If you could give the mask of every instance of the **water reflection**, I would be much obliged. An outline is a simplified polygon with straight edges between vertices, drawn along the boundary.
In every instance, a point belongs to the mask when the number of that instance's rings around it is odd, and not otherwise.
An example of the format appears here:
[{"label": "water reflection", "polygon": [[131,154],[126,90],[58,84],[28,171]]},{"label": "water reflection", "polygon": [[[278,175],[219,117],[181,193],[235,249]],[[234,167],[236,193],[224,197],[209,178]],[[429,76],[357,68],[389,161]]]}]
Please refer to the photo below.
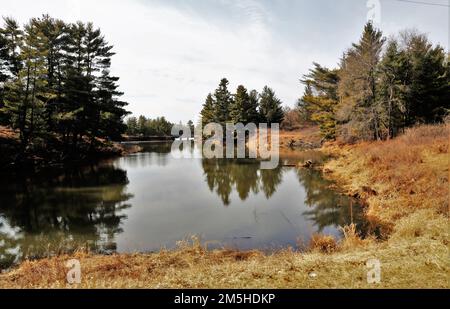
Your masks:
[{"label": "water reflection", "polygon": [[126,171],[117,168],[112,165],[103,165],[66,171],[63,175],[56,175],[35,179],[19,178],[13,181],[9,181],[3,177],[0,186],[0,268],[8,266],[20,259],[26,258],[39,257],[54,253],[75,250],[81,247],[86,247],[99,252],[116,251],[115,236],[122,231],[120,224],[127,216],[121,212],[131,206],[125,202],[130,199],[131,195],[126,193],[125,189],[128,182]]},{"label": "water reflection", "polygon": [[[159,143],[150,142],[146,143],[138,143],[139,147],[142,149],[141,152],[124,157],[123,160],[127,165],[134,168],[139,167],[143,167],[151,165],[164,166],[168,164],[170,158],[171,148],[171,143]],[[135,143],[131,143],[123,145],[126,147],[131,147],[137,144]]]},{"label": "water reflection", "polygon": [[318,229],[318,232],[323,232],[326,227],[333,226],[342,227],[352,223],[356,224],[358,231],[363,234],[367,234],[367,226],[365,225],[364,214],[361,203],[360,205],[356,199],[340,194],[335,191],[330,189],[332,182],[323,178],[320,172],[312,170],[298,169],[297,172],[299,182],[305,188],[306,196],[304,203],[309,206],[309,209],[303,213],[305,217],[312,221]]},{"label": "water reflection", "polygon": [[204,159],[202,165],[206,182],[211,192],[216,192],[221,199],[225,206],[230,204],[230,195],[235,189],[243,202],[249,197],[250,192],[257,194],[261,189],[264,193],[266,198],[270,198],[276,191],[277,186],[282,182],[282,169],[280,166],[275,169],[269,170],[260,170],[260,163],[249,160],[224,160]]},{"label": "water reflection", "polygon": [[[219,160],[203,159],[202,164],[206,182],[211,192],[215,192],[221,199],[225,207],[230,204],[230,196],[235,189],[243,202],[249,197],[250,192],[256,194],[262,191],[266,199],[270,199],[276,192],[278,187],[283,181],[283,171],[291,170],[293,169],[279,167],[271,170],[264,170],[260,169],[260,163],[250,160]],[[362,207],[355,199],[338,193],[330,188],[333,183],[323,178],[319,171],[307,169],[296,169],[298,180],[306,192],[305,200],[301,202],[308,206],[308,210],[302,214],[315,224],[319,232],[323,232],[326,227],[334,226],[339,227],[345,226],[352,223],[356,224],[358,229],[363,230],[367,230],[366,221],[364,218]]]},{"label": "water reflection", "polygon": [[[363,234],[371,231],[371,227],[364,221],[361,206],[351,199],[330,189],[331,183],[323,179],[319,172],[282,167],[271,170],[262,170],[257,160],[225,160],[191,159],[177,160],[171,155],[171,143],[142,143],[143,152],[123,157],[113,161],[80,169],[67,170],[61,174],[48,174],[41,178],[0,177],[0,268],[4,268],[26,257],[39,257],[77,249],[83,245],[99,253],[120,252],[142,252],[174,247],[177,241],[191,235],[201,235],[206,240],[244,250],[258,248],[263,249],[284,246],[295,246],[299,237],[306,243],[313,232],[323,232],[341,238],[339,227],[355,222],[359,231]],[[194,147],[179,150],[192,154],[199,150]],[[314,155],[321,156],[315,153],[305,153],[304,158]],[[296,160],[292,155],[285,160]]]}]

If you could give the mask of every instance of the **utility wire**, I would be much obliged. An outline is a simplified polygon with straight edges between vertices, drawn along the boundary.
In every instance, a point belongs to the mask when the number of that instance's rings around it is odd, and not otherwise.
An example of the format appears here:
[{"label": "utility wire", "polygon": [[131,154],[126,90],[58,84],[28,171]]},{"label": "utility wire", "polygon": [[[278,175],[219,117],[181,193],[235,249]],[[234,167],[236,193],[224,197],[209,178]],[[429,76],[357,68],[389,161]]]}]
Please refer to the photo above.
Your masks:
[{"label": "utility wire", "polygon": [[439,3],[435,3],[419,1],[407,0],[393,0],[395,1],[408,3],[419,4],[426,5],[437,6],[446,7],[450,7],[450,5],[443,4]]}]

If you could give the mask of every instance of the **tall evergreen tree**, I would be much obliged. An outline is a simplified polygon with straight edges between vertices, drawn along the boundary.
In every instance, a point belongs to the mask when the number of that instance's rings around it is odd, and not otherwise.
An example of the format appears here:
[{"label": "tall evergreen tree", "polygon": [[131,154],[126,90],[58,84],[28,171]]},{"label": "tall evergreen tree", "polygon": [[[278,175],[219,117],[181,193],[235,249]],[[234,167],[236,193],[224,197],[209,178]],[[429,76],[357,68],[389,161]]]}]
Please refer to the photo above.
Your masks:
[{"label": "tall evergreen tree", "polygon": [[6,84],[7,91],[5,95],[5,110],[9,117],[13,128],[19,129],[21,145],[22,145],[20,156],[25,151],[29,143],[35,136],[37,132],[41,133],[45,133],[45,128],[41,122],[45,105],[47,99],[45,75],[46,75],[45,59],[47,51],[45,47],[43,36],[36,24],[36,20],[32,19],[29,24],[25,26],[21,49],[18,58],[22,60],[22,64],[13,66],[13,74],[15,66],[20,67],[17,76],[13,76],[11,80]]},{"label": "tall evergreen tree", "polygon": [[248,123],[248,117],[247,112],[249,108],[250,104],[250,98],[248,94],[247,90],[244,86],[240,85],[237,89],[233,102],[230,107],[230,119],[234,124],[239,123],[244,123],[244,124]]},{"label": "tall evergreen tree", "polygon": [[299,120],[304,123],[311,123],[312,121],[312,112],[308,109],[308,105],[310,105],[304,99],[308,97],[313,95],[312,90],[310,84],[306,83],[304,93],[302,97],[298,99],[296,107],[296,109],[299,115]]},{"label": "tall evergreen tree", "polygon": [[249,94],[249,103],[248,107],[246,111],[247,119],[249,123],[253,123],[257,124],[260,120],[259,109],[259,95],[257,91],[256,90],[252,90]]},{"label": "tall evergreen tree", "polygon": [[118,99],[124,94],[119,91],[117,83],[120,78],[110,76],[109,69],[104,69],[100,77],[95,81],[97,82],[95,96],[94,100],[95,104],[90,117],[93,121],[97,121],[95,124],[91,126],[91,138],[100,137],[117,140],[121,139],[121,134],[127,129],[123,121],[124,117],[129,114],[124,108],[129,104]]},{"label": "tall evergreen tree", "polygon": [[282,108],[282,102],[276,97],[275,93],[272,89],[267,86],[265,86],[260,96],[260,112],[261,122],[269,124],[276,123],[280,124],[283,120],[284,116]]},{"label": "tall evergreen tree", "polygon": [[138,117],[137,124],[137,129],[139,133],[140,134],[145,136],[147,135],[148,137],[149,133],[147,127],[147,120],[145,116],[141,115]]},{"label": "tall evergreen tree", "polygon": [[128,134],[134,136],[138,134],[138,129],[137,118],[135,117],[129,117],[126,122],[127,129],[126,132]]},{"label": "tall evergreen tree", "polygon": [[228,87],[229,81],[224,77],[220,82],[219,86],[216,90],[214,94],[215,108],[215,121],[223,125],[227,122],[231,120],[230,117],[230,108],[233,103],[233,98],[231,93],[229,92]]},{"label": "tall evergreen tree", "polygon": [[202,127],[208,124],[216,121],[215,112],[216,112],[214,99],[211,93],[207,95],[207,97],[204,104],[203,103],[203,108],[201,112],[202,123]]},{"label": "tall evergreen tree", "polygon": [[23,32],[16,21],[11,18],[4,18],[4,27],[0,29],[0,124],[7,124],[10,120],[11,114],[5,111],[5,97],[8,86],[7,80],[8,81],[13,78],[17,79],[21,68],[20,53],[20,49],[23,43]]},{"label": "tall evergreen tree", "polygon": [[338,101],[337,91],[339,79],[338,74],[338,70],[331,70],[322,66],[317,63],[313,63],[314,67],[308,74],[304,76],[301,82],[305,84],[305,91],[303,96],[300,100],[302,106],[305,110],[303,113],[310,114],[311,120],[319,124],[322,136],[326,139],[334,139],[336,132],[336,108]]},{"label": "tall evergreen tree", "polygon": [[406,55],[403,51],[399,50],[397,42],[393,40],[388,43],[385,54],[379,66],[378,100],[384,111],[381,118],[381,128],[388,132],[382,135],[391,138],[395,136],[400,128],[406,127],[406,116],[408,101],[407,97],[408,95],[409,73],[410,69],[408,60]]},{"label": "tall evergreen tree", "polygon": [[2,113],[2,109],[4,106],[4,83],[7,81],[8,77],[9,70],[8,65],[8,55],[7,42],[3,34],[1,28],[0,30],[0,124],[6,123],[5,115]]},{"label": "tall evergreen tree", "polygon": [[8,17],[4,19],[4,27],[0,31],[2,35],[5,46],[4,51],[6,57],[6,61],[7,69],[11,76],[17,77],[22,67],[22,61],[20,57],[20,52],[22,47],[23,41],[23,30],[21,30],[19,25],[16,20]]},{"label": "tall evergreen tree", "polygon": [[52,131],[56,129],[56,119],[55,119],[57,108],[61,103],[63,94],[64,76],[64,46],[68,39],[68,34],[66,30],[66,24],[61,20],[51,18],[49,15],[43,15],[42,18],[35,19],[36,28],[37,26],[43,35],[45,47],[47,51],[46,56],[46,73],[47,91],[54,96],[46,103],[46,120],[48,129]]},{"label": "tall evergreen tree", "polygon": [[64,60],[64,78],[63,99],[61,103],[58,107],[56,118],[58,119],[58,130],[63,136],[66,144],[71,144],[72,148],[76,148],[78,144],[86,133],[88,125],[86,117],[86,107],[92,100],[92,95],[91,77],[87,76],[87,69],[84,62],[85,56],[85,50],[84,39],[86,35],[86,26],[80,22],[68,25],[66,30],[68,34],[67,40],[64,46],[64,52],[66,56]]},{"label": "tall evergreen tree", "polygon": [[444,49],[438,45],[434,47],[429,41],[426,35],[414,32],[404,32],[403,36],[405,52],[409,61],[411,78],[407,100],[408,104],[407,108],[408,124],[410,125],[416,122],[423,122],[427,123],[439,121],[448,113],[448,104],[445,103],[450,101],[450,79],[448,65]]},{"label": "tall evergreen tree", "polygon": [[339,120],[345,124],[348,132],[357,132],[358,136],[377,139],[381,139],[380,120],[380,110],[376,100],[377,68],[385,40],[382,35],[382,32],[376,29],[370,21],[365,26],[362,36],[359,42],[352,47],[343,57],[339,74],[340,80],[339,87],[340,105],[337,113]]}]

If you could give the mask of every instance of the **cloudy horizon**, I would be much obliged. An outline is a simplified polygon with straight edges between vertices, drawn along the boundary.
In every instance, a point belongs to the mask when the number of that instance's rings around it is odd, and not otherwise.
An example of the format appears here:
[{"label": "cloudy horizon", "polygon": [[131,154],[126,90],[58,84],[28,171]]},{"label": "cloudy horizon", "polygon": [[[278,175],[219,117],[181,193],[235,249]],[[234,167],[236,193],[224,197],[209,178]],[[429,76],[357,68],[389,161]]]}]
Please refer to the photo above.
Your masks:
[{"label": "cloudy horizon", "polygon": [[[113,58],[112,73],[120,78],[120,90],[125,93],[123,99],[129,103],[128,109],[136,116],[142,114],[148,117],[166,116],[172,122],[196,120],[207,94],[216,88],[221,78],[229,78],[231,92],[241,83],[249,89],[261,90],[266,84],[272,87],[286,106],[293,107],[303,91],[303,86],[298,82],[302,75],[307,73],[313,61],[331,67],[336,67],[343,52],[358,40],[369,15],[373,12],[372,0],[343,0],[338,2],[331,0],[307,1],[281,0],[269,1],[243,0],[188,1],[170,0],[133,0],[129,1],[107,0],[94,1],[76,0],[57,1],[47,0],[30,2],[25,0],[2,1],[0,15],[13,17],[23,24],[29,19],[47,13],[53,17],[72,22],[79,20],[86,22],[91,21],[101,29],[106,38],[114,47],[116,54]],[[387,38],[402,30],[414,28],[427,34],[434,44],[439,44],[448,50],[449,44],[449,0],[422,0],[430,5],[399,0],[381,0],[378,26]]]}]

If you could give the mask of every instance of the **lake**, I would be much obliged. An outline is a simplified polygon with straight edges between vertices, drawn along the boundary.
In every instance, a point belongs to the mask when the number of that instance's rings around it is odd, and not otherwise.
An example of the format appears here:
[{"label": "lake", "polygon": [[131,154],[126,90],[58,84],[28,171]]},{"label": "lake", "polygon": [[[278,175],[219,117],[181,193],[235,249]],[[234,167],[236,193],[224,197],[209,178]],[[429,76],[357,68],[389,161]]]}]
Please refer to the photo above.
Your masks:
[{"label": "lake", "polygon": [[[240,160],[176,159],[171,153],[171,144],[142,143],[142,152],[80,168],[67,169],[62,173],[51,173],[34,177],[1,176],[0,185],[0,268],[6,268],[26,258],[35,258],[85,248],[103,254],[131,252],[149,252],[165,248],[174,248],[180,240],[189,239],[196,234],[209,248],[259,249],[271,251],[286,247],[301,248],[308,243],[312,233],[323,233],[342,238],[340,227],[354,222],[362,233],[367,229],[362,213],[362,206],[352,199],[330,189],[331,183],[323,178],[318,171],[280,166],[273,170],[262,170],[257,160]],[[296,161],[292,155],[282,158],[283,162]],[[194,145],[183,152],[195,153],[198,149]],[[317,153],[303,154],[298,157],[321,156]]]}]

